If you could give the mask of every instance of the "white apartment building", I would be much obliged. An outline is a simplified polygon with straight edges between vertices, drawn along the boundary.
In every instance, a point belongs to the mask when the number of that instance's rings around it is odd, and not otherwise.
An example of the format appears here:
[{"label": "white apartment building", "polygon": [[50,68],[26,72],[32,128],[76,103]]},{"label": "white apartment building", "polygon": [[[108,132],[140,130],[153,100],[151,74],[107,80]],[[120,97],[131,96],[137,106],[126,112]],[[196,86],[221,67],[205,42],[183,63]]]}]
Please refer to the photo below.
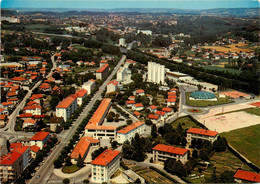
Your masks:
[{"label": "white apartment building", "polygon": [[133,123],[122,129],[118,131],[117,132],[117,142],[122,144],[123,143],[128,140],[128,141],[132,141],[131,140],[135,135],[137,133],[140,135],[142,135],[144,132],[145,123],[140,121],[136,121],[138,122]]},{"label": "white apartment building", "polygon": [[91,167],[92,173],[91,182],[96,183],[110,182],[109,181],[110,177],[119,169],[120,165],[120,157],[121,159],[120,151],[113,150],[109,150],[107,149],[95,159],[91,162]]},{"label": "white apartment building", "polygon": [[212,144],[216,139],[217,141],[218,136],[218,132],[209,130],[202,129],[196,128],[191,128],[185,133],[187,133],[187,137],[186,138],[188,143],[191,143],[192,139],[201,139],[210,141]]},{"label": "white apartment building", "polygon": [[130,83],[132,81],[131,78],[131,74],[132,76],[131,71],[128,67],[127,69],[127,65],[125,64],[126,65],[120,68],[119,69],[117,72],[117,81],[126,83]]},{"label": "white apartment building", "polygon": [[83,88],[79,90],[75,93],[75,95],[77,99],[77,105],[80,106],[82,105],[84,99],[87,95],[87,90]]},{"label": "white apartment building", "polygon": [[162,163],[169,158],[175,159],[177,161],[181,161],[183,164],[187,162],[188,160],[188,149],[182,149],[184,148],[175,147],[161,144],[157,144],[153,149],[153,162],[156,163]]},{"label": "white apartment building", "polygon": [[94,79],[90,79],[90,80],[84,83],[82,87],[83,88],[87,90],[87,93],[88,95],[92,93],[91,92],[95,87],[96,83]]},{"label": "white apartment building", "polygon": [[30,113],[34,115],[41,115],[41,109],[42,109],[40,105],[33,105],[25,107],[24,108],[25,113]]},{"label": "white apartment building", "polygon": [[35,145],[39,147],[40,147],[41,150],[43,147],[47,142],[50,138],[50,133],[48,132],[37,132],[30,140],[30,144],[31,146]]},{"label": "white apartment building", "polygon": [[119,46],[126,46],[125,39],[124,38],[120,38],[119,41]]},{"label": "white apartment building", "polygon": [[115,80],[111,80],[107,85],[107,89],[106,93],[108,93],[115,92],[118,88],[118,81]]},{"label": "white apartment building", "polygon": [[77,108],[77,100],[74,98],[70,96],[66,98],[59,103],[56,107],[56,116],[59,117],[63,117],[65,122],[69,119],[69,118],[74,112]]},{"label": "white apartment building", "polygon": [[95,139],[100,139],[105,138],[116,139],[116,126],[111,126],[95,125],[87,125],[85,128],[85,133],[87,136],[91,136]]},{"label": "white apartment building", "polygon": [[159,83],[164,84],[165,82],[165,67],[166,66],[162,65],[152,62],[148,62],[148,77],[147,81],[150,82],[156,83],[159,84],[161,84]]}]

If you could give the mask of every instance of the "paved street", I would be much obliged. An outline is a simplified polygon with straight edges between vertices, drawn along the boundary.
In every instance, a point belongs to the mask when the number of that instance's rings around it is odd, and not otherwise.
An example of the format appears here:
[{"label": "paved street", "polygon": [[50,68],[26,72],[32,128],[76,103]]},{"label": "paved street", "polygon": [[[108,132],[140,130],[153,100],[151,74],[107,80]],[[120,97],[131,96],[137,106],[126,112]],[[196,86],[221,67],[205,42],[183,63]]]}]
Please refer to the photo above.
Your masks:
[{"label": "paved street", "polygon": [[[53,152],[47,159],[40,169],[36,172],[35,176],[31,179],[29,183],[33,184],[36,183],[47,183],[49,178],[50,177],[52,173],[54,168],[53,163],[56,158],[57,158],[63,147],[65,147],[72,136],[76,130],[78,126],[86,116],[93,106],[96,101],[101,98],[101,95],[108,83],[116,73],[119,68],[124,62],[126,58],[124,54],[110,75],[105,81],[99,89],[91,100],[90,102],[84,109],[80,115],[69,130],[61,137],[60,143]],[[130,49],[132,45],[132,43],[128,44],[128,49]],[[40,175],[40,179],[37,179],[36,175]]]}]

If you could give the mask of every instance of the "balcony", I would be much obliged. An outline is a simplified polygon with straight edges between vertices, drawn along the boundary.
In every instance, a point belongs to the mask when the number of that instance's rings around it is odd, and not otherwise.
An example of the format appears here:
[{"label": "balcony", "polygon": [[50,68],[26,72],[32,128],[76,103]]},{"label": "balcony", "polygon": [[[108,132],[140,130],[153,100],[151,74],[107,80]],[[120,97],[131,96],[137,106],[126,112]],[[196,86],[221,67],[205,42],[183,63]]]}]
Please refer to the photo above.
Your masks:
[{"label": "balcony", "polygon": [[15,170],[11,167],[8,167],[7,169],[8,171],[12,171]]}]

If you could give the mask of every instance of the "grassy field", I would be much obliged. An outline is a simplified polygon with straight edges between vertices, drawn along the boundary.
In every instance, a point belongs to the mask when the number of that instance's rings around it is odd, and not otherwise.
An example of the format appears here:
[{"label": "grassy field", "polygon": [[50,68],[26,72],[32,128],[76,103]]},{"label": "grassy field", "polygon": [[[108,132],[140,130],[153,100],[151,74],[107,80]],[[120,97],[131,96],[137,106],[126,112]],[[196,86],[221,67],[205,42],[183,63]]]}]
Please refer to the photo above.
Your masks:
[{"label": "grassy field", "polygon": [[232,102],[228,97],[224,98],[218,98],[218,100],[217,101],[213,101],[199,100],[191,100],[189,99],[190,93],[186,93],[186,104],[194,107],[203,107],[212,106],[224,104],[230,103]]},{"label": "grassy field", "polygon": [[242,71],[230,68],[226,68],[217,66],[205,65],[204,68],[210,70],[225,71],[235,74],[240,74]]},{"label": "grassy field", "polygon": [[76,49],[82,49],[86,50],[87,48],[82,45],[74,45],[73,47]]},{"label": "grassy field", "polygon": [[237,44],[228,45],[220,46],[204,46],[201,48],[209,49],[213,49],[219,52],[235,52],[239,53],[240,51],[243,52],[250,52],[254,50],[248,48],[244,48],[248,45],[247,44],[239,43]]},{"label": "grassy field", "polygon": [[72,173],[73,173],[79,170],[80,169],[82,169],[75,164],[70,166],[65,166],[62,168],[62,172],[65,173],[69,174]]},{"label": "grassy field", "polygon": [[254,107],[250,108],[243,109],[232,111],[216,114],[215,116],[226,114],[227,114],[235,112],[239,112],[244,111],[250,114],[252,114],[260,116],[260,108],[257,107]]},{"label": "grassy field", "polygon": [[193,127],[196,128],[201,128],[196,124],[188,117],[182,117],[177,120],[171,123],[173,127],[173,128],[177,128],[178,124],[181,124],[184,130],[187,128]]},{"label": "grassy field", "polygon": [[153,170],[146,167],[138,166],[137,165],[126,162],[125,161],[125,165],[126,165],[131,169],[142,177],[147,181],[149,182],[147,183],[160,183],[169,184],[173,182],[163,176],[157,172]]},{"label": "grassy field", "polygon": [[201,177],[197,179],[191,179],[191,177],[186,177],[186,179],[193,183],[205,183],[206,178],[209,178],[213,172],[214,167],[216,167],[216,174],[219,175],[225,171],[227,170],[235,172],[238,168],[241,168],[245,170],[251,170],[251,168],[246,165],[241,161],[234,155],[229,151],[228,150],[224,152],[216,152],[210,159],[210,163],[211,163],[208,167],[203,169],[202,173],[199,173],[198,168],[201,166],[197,166],[191,174],[202,175],[204,175],[204,177]]},{"label": "grassy field", "polygon": [[248,127],[239,129],[228,132],[221,133],[221,136],[225,137],[230,144],[231,145],[238,151],[243,155],[249,160],[255,164],[259,167],[260,167],[260,160],[259,156],[260,150],[260,125],[258,124],[259,125],[255,125]]}]

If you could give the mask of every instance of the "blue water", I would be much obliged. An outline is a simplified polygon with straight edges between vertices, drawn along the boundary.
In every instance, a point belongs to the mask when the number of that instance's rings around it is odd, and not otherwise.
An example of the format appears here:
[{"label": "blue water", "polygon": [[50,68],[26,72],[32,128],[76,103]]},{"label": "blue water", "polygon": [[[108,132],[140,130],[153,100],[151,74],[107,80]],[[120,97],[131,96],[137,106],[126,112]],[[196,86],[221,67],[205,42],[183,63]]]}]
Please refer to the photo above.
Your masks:
[{"label": "blue water", "polygon": [[229,1],[225,0],[204,0],[200,1],[194,0],[167,0],[169,1],[161,0],[145,0],[141,1],[133,0],[130,1],[118,0],[111,1],[107,0],[96,0],[98,1],[92,0],[4,0],[0,3],[2,8],[74,8],[97,9],[103,9],[126,8],[167,8],[190,9],[201,9],[224,8],[251,8],[255,7],[258,8],[259,4],[257,0],[251,1],[253,0],[233,0]]}]

